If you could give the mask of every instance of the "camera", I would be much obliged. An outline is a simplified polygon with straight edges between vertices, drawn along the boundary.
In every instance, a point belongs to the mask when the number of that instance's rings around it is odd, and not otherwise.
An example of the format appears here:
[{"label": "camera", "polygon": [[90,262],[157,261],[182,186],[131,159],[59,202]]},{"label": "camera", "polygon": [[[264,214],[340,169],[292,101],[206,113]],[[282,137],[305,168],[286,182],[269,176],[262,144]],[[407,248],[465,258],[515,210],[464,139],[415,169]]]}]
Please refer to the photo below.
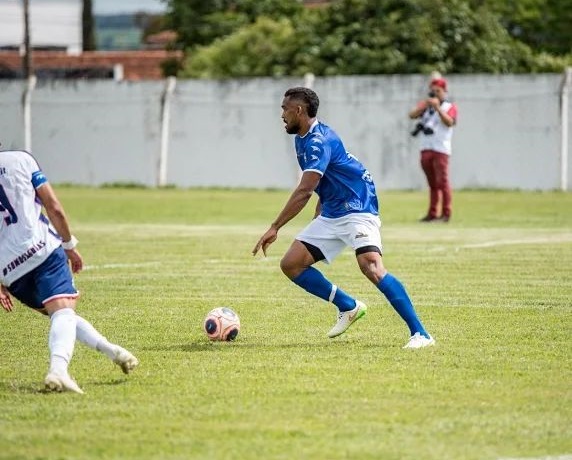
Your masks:
[{"label": "camera", "polygon": [[419,122],[415,126],[414,130],[410,133],[412,137],[416,137],[422,130],[425,135],[430,135],[434,134],[434,130],[430,127],[426,127],[424,124]]},{"label": "camera", "polygon": [[[433,129],[429,127],[425,127],[424,123],[419,122],[415,126],[414,130],[410,133],[412,137],[416,137],[421,131],[426,135],[430,135],[434,134],[434,130]],[[430,91],[428,94],[429,99],[430,98],[434,98],[436,97],[436,93],[434,91]],[[429,111],[430,115],[431,114],[435,111],[432,107],[428,109],[425,109]]]}]

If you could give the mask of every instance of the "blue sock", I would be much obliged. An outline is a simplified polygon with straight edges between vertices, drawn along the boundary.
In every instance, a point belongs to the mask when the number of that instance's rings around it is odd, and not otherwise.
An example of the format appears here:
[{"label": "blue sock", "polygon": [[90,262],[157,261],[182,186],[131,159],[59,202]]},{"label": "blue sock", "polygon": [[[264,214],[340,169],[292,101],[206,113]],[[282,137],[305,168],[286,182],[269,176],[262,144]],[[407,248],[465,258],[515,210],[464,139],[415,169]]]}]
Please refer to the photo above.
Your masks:
[{"label": "blue sock", "polygon": [[407,324],[412,336],[417,332],[426,337],[430,337],[424,328],[416,313],[412,303],[403,285],[399,280],[389,273],[388,272],[377,285],[377,287],[385,296],[396,311]]},{"label": "blue sock", "polygon": [[353,309],[357,306],[355,300],[343,291],[326,279],[320,271],[312,267],[308,267],[302,273],[292,280],[296,284],[304,289],[308,292],[326,301],[331,302],[338,307],[339,311],[348,311]]}]

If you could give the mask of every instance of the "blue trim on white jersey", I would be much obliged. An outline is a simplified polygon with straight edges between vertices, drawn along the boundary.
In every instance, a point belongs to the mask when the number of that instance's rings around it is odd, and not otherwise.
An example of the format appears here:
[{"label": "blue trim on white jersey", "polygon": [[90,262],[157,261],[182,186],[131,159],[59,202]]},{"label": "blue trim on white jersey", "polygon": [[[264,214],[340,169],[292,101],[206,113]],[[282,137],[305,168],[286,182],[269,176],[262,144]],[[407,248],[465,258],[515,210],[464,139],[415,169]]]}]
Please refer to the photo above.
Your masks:
[{"label": "blue trim on white jersey", "polygon": [[47,178],[41,170],[39,170],[34,172],[33,171],[31,181],[34,188],[37,189],[41,187],[43,185],[48,182]]}]

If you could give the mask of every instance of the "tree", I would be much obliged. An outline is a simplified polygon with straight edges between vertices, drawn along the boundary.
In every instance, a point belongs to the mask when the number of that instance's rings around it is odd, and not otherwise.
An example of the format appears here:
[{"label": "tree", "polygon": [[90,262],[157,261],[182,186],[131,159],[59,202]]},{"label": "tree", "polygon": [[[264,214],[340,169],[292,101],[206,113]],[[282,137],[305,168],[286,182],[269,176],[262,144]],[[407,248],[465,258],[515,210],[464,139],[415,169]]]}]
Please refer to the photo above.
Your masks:
[{"label": "tree", "polygon": [[470,0],[471,7],[485,7],[498,16],[501,23],[511,36],[529,45],[534,49],[562,55],[570,53],[572,49],[572,0]]},{"label": "tree", "polygon": [[180,45],[186,48],[205,45],[213,42],[215,39],[229,35],[245,25],[254,23],[260,15],[275,19],[294,16],[304,10],[300,0],[166,0],[170,27],[178,32]]},{"label": "tree", "polygon": [[[334,0],[328,8],[312,11],[302,11],[297,1],[290,11],[286,0],[282,6],[283,10],[264,9],[276,0],[237,0],[231,12],[221,11],[207,15],[206,23],[214,17],[234,18],[236,24],[243,23],[239,28],[190,51],[182,75],[206,78],[220,78],[265,75],[269,76],[300,75],[309,72],[319,75],[426,73],[435,69],[448,73],[508,73],[558,71],[571,62],[571,57],[555,57],[548,53],[535,53],[529,45],[513,37],[500,20],[500,16],[487,5],[491,0]],[[253,23],[258,14],[273,14],[274,18],[261,16]],[[523,0],[527,2],[549,2],[554,0]]]},{"label": "tree", "polygon": [[299,47],[296,37],[296,31],[290,20],[286,19],[277,20],[261,17],[253,24],[243,28],[231,35],[217,40],[212,45],[197,48],[187,60],[181,75],[185,77],[206,78],[218,79],[232,77],[261,76],[283,76],[292,74],[291,64]]},{"label": "tree", "polygon": [[527,47],[514,40],[491,13],[485,8],[472,9],[465,0],[337,0],[323,13],[323,17],[318,23],[320,28],[318,35],[325,38],[318,52],[313,58],[315,73],[328,75],[341,74],[363,74],[427,72],[432,69],[438,69],[444,72],[517,72],[525,70],[530,64],[531,54]]}]

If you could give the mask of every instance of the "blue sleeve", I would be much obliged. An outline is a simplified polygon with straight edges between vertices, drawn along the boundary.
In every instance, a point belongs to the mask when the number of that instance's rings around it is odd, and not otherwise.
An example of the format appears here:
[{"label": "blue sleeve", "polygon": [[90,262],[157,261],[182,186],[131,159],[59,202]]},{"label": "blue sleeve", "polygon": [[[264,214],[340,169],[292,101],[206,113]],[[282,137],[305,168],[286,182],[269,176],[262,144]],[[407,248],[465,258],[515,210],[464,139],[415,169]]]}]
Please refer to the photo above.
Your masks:
[{"label": "blue sleeve", "polygon": [[43,185],[48,182],[47,178],[41,170],[38,170],[34,172],[33,171],[31,181],[34,188],[37,189],[41,187]]},{"label": "blue sleeve", "polygon": [[305,148],[302,170],[305,171],[312,171],[317,172],[322,175],[324,174],[329,164],[331,157],[331,149],[326,143],[323,138],[316,136],[308,141]]}]

